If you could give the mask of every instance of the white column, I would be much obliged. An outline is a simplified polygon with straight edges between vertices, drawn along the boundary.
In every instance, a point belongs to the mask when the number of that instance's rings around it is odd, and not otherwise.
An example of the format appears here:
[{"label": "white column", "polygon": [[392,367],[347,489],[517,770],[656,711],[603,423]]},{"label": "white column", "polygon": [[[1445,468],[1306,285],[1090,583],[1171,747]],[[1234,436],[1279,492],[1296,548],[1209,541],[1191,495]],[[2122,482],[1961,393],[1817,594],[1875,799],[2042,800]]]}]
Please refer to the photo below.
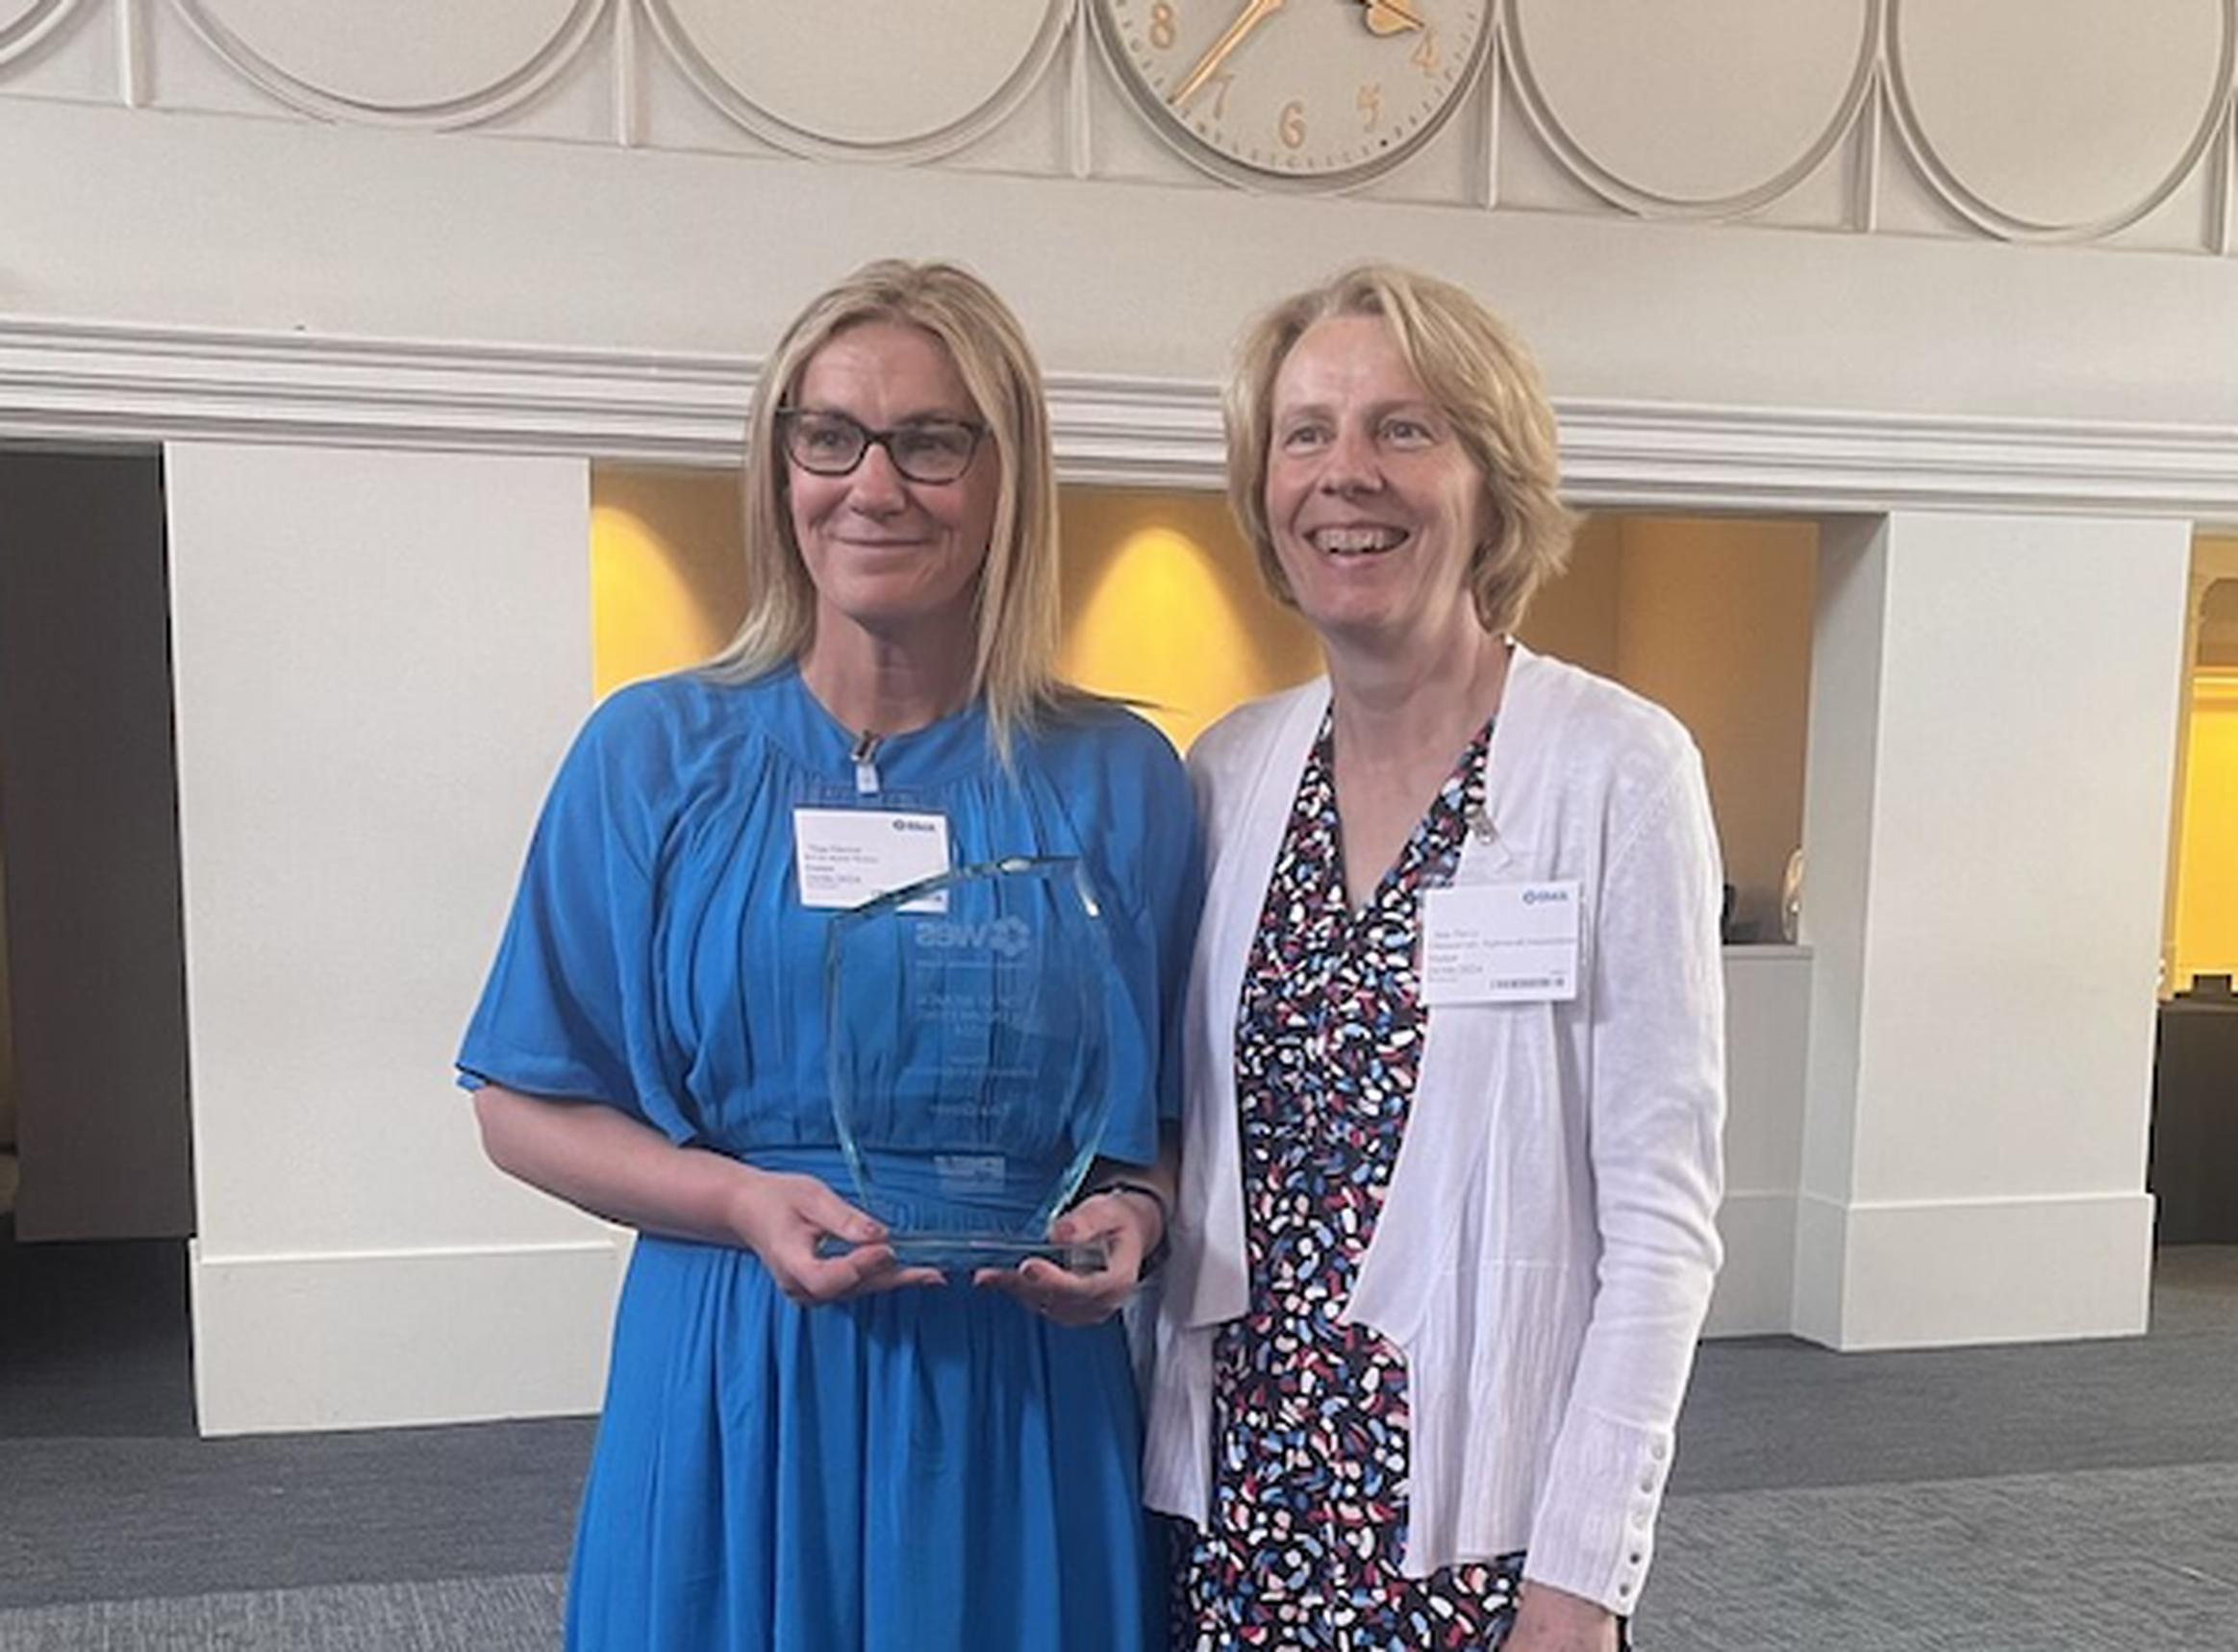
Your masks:
[{"label": "white column", "polygon": [[588,466],[580,461],[177,443],[166,450],[194,1152],[200,1221],[191,1276],[199,1415],[205,1433],[375,1425],[592,1409],[618,1252],[609,1230],[501,1179],[484,1162],[448,1065],[495,941],[540,796],[590,697]]},{"label": "white column", "polygon": [[1822,545],[1806,798],[1804,931],[1816,959],[1794,1297],[1797,1331],[1837,1348],[1862,1348],[2132,1334],[2146,1325],[2153,1212],[2144,1187],[2154,1006],[2190,531],[2182,521],[1906,513],[1830,525]]}]

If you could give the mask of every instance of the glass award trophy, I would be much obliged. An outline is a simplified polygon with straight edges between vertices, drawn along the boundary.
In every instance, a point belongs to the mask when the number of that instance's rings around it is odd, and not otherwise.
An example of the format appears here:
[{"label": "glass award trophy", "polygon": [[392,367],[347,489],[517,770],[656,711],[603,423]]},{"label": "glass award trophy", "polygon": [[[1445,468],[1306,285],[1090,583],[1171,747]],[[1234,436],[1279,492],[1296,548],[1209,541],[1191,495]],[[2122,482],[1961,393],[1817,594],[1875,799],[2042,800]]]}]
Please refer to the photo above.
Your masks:
[{"label": "glass award trophy", "polygon": [[1115,1096],[1111,995],[1119,990],[1103,909],[1077,858],[1014,859],[953,870],[899,889],[833,917],[825,953],[830,1106],[860,1207],[885,1225],[898,1264],[960,1273],[1043,1256],[1081,1273],[1102,1270],[1101,1246],[1056,1246],[1045,1230],[1071,1199],[1098,1151]]}]

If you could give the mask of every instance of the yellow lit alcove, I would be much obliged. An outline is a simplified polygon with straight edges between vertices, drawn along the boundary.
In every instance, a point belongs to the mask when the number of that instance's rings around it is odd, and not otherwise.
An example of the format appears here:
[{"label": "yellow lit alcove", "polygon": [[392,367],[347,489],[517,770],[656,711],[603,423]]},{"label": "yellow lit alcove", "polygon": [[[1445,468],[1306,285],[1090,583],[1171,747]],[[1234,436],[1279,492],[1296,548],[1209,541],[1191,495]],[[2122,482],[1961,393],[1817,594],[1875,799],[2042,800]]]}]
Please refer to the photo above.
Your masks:
[{"label": "yellow lit alcove", "polygon": [[[1304,679],[1319,669],[1319,649],[1304,625],[1264,592],[1248,553],[1217,496],[1071,488],[1062,496],[1064,639],[1059,673],[1083,688],[1133,701],[1184,749],[1205,724],[1243,701]],[[594,688],[601,697],[622,684],[697,664],[721,646],[737,627],[746,605],[737,473],[604,464],[593,469],[591,501],[591,591]]]},{"label": "yellow lit alcove", "polygon": [[736,471],[605,465],[593,467],[591,495],[591,596],[594,691],[600,698],[627,683],[690,667],[711,656],[734,634],[746,606],[739,480]]},{"label": "yellow lit alcove", "polygon": [[2175,847],[2172,857],[2166,991],[2189,989],[2197,975],[2238,973],[2238,538],[2201,538],[2194,547],[2193,605],[2187,623],[2186,725],[2181,738]]},{"label": "yellow lit alcove", "polygon": [[[1776,939],[1780,879],[1799,837],[1817,530],[1803,521],[1610,515],[1583,524],[1568,574],[1543,590],[1521,631],[1528,644],[1621,681],[1665,705],[1688,724],[1702,748],[1741,931]],[[1266,591],[1252,557],[1217,494],[1070,487],[1062,493],[1062,676],[1081,687],[1137,704],[1182,750],[1228,709],[1317,674],[1321,657],[1310,628]],[[744,606],[736,473],[605,466],[594,469],[592,492],[592,637],[597,691],[704,661],[734,631]]]},{"label": "yellow lit alcove", "polygon": [[1305,680],[1320,670],[1319,644],[1300,618],[1267,593],[1252,557],[1219,495],[1074,488],[1062,497],[1064,627],[1060,673],[1080,687],[1133,702],[1184,751],[1205,727],[1236,705]]}]

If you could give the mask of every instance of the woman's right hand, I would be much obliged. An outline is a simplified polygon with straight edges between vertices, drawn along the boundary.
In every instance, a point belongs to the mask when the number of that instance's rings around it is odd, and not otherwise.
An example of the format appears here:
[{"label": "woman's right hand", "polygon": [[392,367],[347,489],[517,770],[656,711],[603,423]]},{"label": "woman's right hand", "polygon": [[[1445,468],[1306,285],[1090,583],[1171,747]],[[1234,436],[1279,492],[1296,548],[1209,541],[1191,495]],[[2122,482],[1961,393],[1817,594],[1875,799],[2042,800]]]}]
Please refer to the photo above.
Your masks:
[{"label": "woman's right hand", "polygon": [[[733,1220],[740,1239],[759,1256],[782,1294],[798,1306],[815,1306],[894,1289],[944,1285],[945,1277],[939,1269],[898,1266],[883,1227],[815,1177],[743,1167],[747,1178]],[[819,1243],[828,1238],[841,1239],[853,1247],[836,1255],[818,1255]]]}]

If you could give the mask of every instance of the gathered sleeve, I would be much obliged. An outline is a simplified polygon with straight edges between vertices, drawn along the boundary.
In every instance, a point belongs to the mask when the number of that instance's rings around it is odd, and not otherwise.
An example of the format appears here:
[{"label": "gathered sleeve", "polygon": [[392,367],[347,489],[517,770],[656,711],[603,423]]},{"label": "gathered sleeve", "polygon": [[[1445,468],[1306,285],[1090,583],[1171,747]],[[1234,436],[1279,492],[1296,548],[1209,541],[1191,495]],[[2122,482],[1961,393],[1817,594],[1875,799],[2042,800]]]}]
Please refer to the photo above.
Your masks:
[{"label": "gathered sleeve", "polygon": [[1674,1430],[1722,1251],[1715,1217],[1723,1184],[1721,1146],[1724,1090],[1723,959],[1718,930],[1722,874],[1700,758],[1686,741],[1660,782],[1617,814],[1596,911],[1592,960],[1590,1153],[1600,1252],[1591,1317],[1533,1521],[1525,1575],[1627,1614],[1636,1606],[1674,1451]]},{"label": "gathered sleeve", "polygon": [[1088,847],[1117,918],[1111,929],[1119,999],[1131,1021],[1130,1036],[1118,1039],[1118,1099],[1104,1137],[1104,1153],[1112,1159],[1147,1164],[1157,1157],[1161,1125],[1177,1125],[1182,1115],[1182,1015],[1203,891],[1203,859],[1192,788],[1180,761],[1164,736],[1133,713],[1114,709],[1071,751],[1074,773],[1059,778],[1079,841]]},{"label": "gathered sleeve", "polygon": [[588,721],[558,772],[535,832],[503,939],[457,1059],[460,1084],[470,1090],[490,1083],[532,1095],[601,1103],[641,1119],[681,1143],[694,1137],[675,1077],[682,1067],[665,1031],[657,943],[659,869],[672,808],[675,764],[649,684],[611,697]]}]

